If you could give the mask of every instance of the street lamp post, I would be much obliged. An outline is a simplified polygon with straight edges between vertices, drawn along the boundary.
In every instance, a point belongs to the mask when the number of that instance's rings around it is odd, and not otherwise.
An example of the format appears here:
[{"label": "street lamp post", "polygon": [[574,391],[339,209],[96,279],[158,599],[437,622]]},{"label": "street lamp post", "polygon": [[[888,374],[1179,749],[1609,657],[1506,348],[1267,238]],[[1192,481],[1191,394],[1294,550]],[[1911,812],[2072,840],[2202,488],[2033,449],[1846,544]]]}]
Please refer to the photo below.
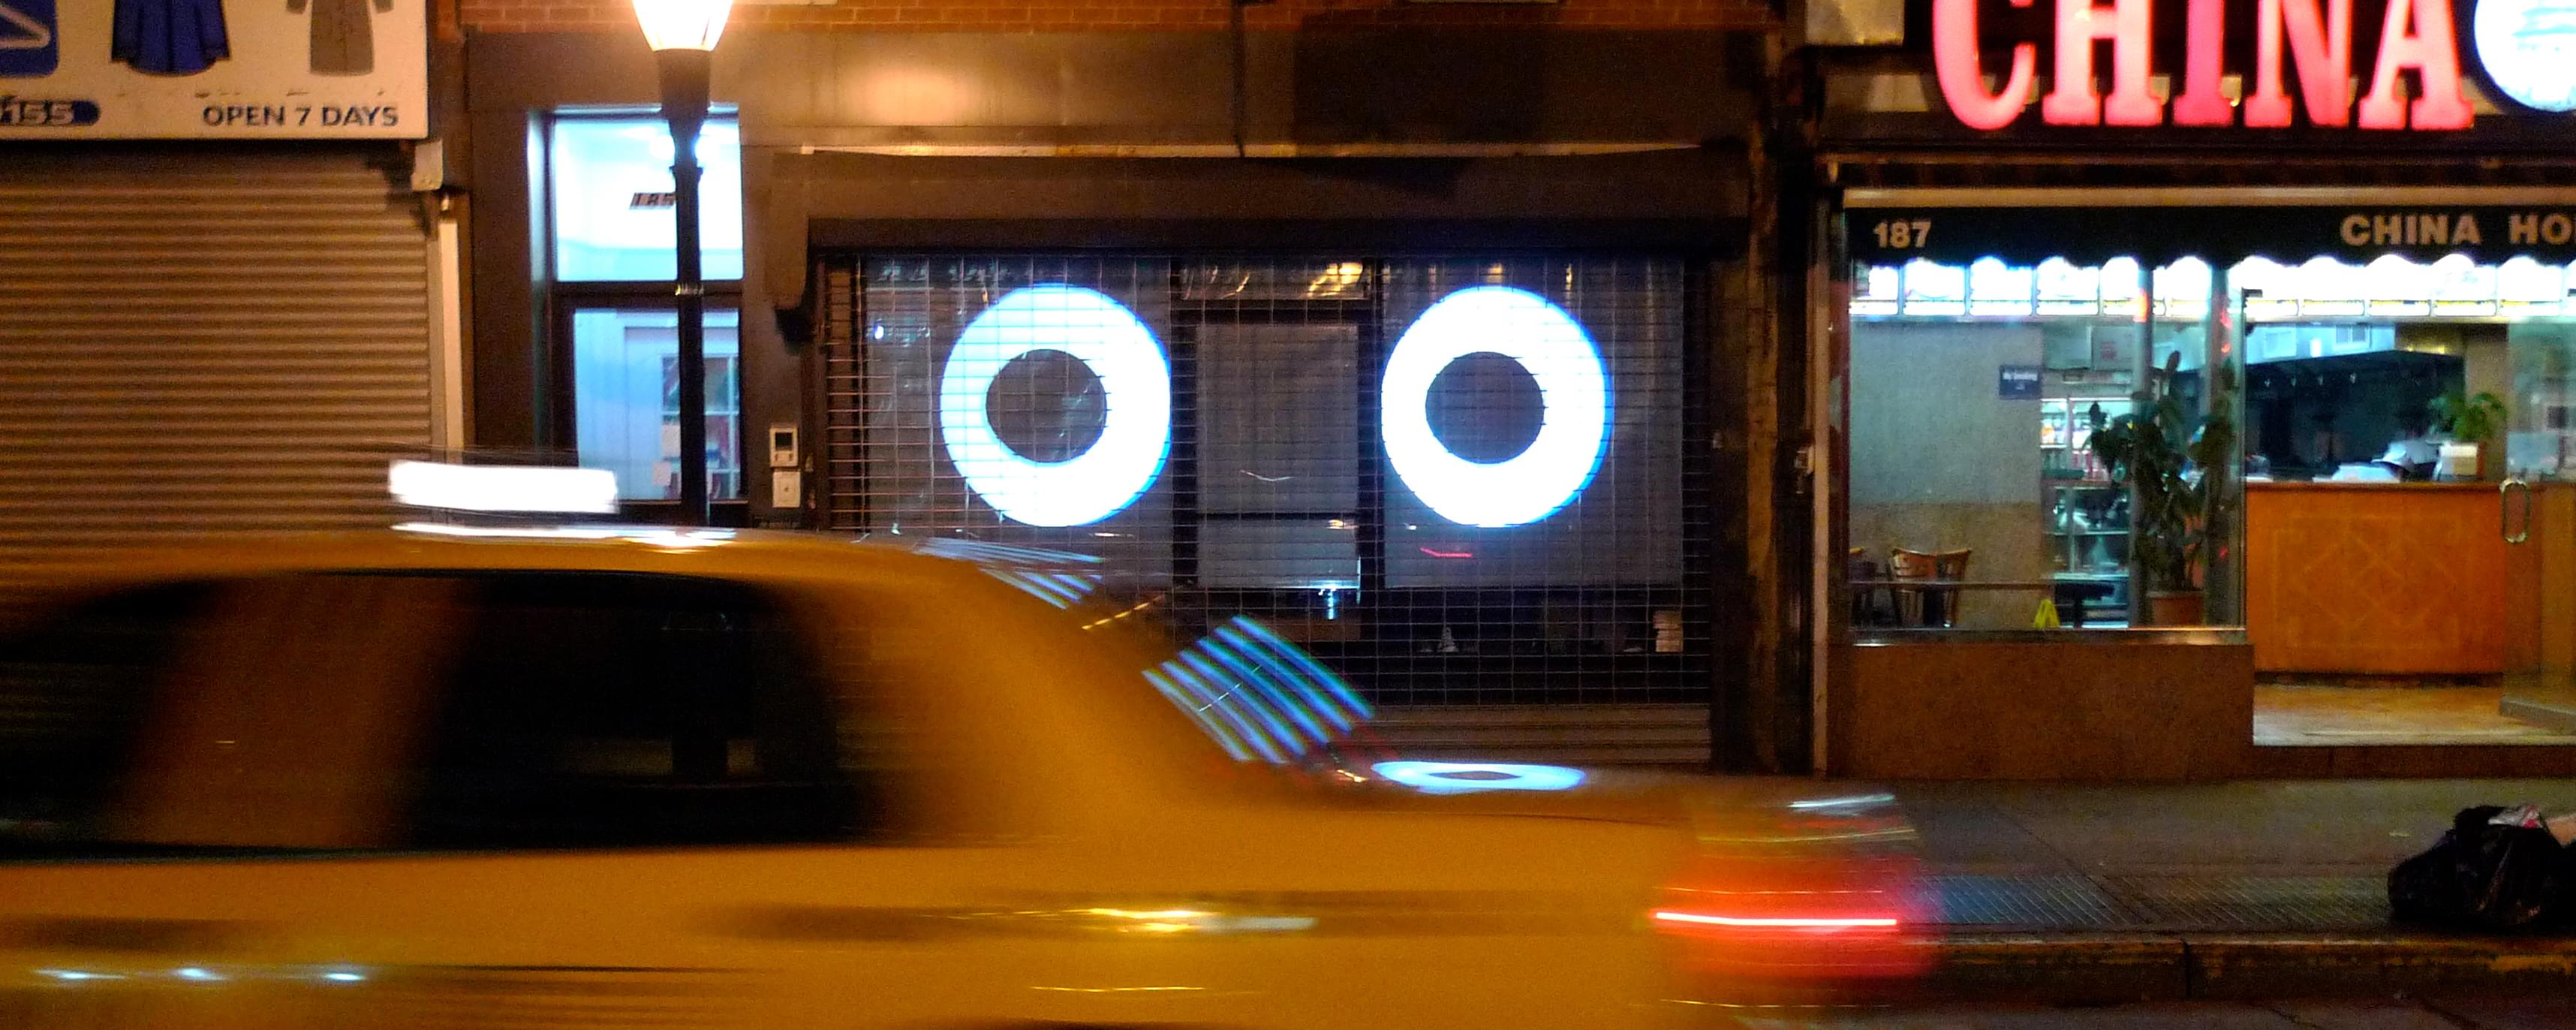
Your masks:
[{"label": "street lamp post", "polygon": [[632,0],[636,14],[656,58],[663,111],[672,141],[676,232],[674,297],[677,306],[679,435],[682,523],[704,526],[709,520],[704,343],[704,289],[699,217],[700,169],[695,148],[710,105],[711,53],[725,26],[733,0]]}]

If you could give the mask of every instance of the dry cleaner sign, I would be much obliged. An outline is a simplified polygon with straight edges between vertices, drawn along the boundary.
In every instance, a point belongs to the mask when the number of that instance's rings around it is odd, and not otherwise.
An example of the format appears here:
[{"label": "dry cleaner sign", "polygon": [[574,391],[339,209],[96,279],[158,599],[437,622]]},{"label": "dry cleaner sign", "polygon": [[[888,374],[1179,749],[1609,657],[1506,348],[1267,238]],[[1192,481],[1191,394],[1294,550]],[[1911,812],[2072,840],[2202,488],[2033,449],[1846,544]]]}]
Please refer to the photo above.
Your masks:
[{"label": "dry cleaner sign", "polygon": [[0,0],[0,138],[418,138],[427,135],[426,0]]}]

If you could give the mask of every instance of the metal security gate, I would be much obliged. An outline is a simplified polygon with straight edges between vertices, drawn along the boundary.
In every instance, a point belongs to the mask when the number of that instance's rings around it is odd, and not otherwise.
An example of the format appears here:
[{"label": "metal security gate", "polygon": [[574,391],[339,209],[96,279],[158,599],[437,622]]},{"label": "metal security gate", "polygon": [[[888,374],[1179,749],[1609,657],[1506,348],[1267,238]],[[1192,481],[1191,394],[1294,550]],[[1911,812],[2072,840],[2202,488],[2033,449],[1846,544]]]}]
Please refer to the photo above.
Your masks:
[{"label": "metal security gate", "polygon": [[[1698,285],[1682,259],[1626,255],[1022,256],[851,256],[827,262],[824,390],[829,524],[841,530],[957,537],[1094,554],[1117,571],[1166,588],[1183,618],[1259,617],[1325,659],[1375,703],[1398,706],[1670,706],[1670,717],[1643,720],[1681,761],[1704,760],[1711,657],[1705,450],[1694,345]],[[1609,721],[1641,726],[1633,710]]]},{"label": "metal security gate", "polygon": [[385,459],[431,444],[431,254],[416,198],[380,166],[385,149],[317,148],[307,151],[17,152],[0,167],[0,603],[45,569],[111,549],[228,531],[383,524]]}]

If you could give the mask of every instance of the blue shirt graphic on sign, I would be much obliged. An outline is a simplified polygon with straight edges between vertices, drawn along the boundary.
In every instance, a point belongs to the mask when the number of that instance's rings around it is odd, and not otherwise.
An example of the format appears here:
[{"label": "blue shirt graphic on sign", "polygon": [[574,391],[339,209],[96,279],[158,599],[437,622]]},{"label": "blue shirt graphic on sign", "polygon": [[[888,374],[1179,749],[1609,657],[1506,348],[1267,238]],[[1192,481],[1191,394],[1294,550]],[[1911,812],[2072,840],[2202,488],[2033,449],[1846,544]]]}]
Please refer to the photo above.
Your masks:
[{"label": "blue shirt graphic on sign", "polygon": [[57,37],[55,0],[0,0],[0,77],[43,77],[53,74],[58,64],[59,49]]},{"label": "blue shirt graphic on sign", "polygon": [[116,0],[111,57],[149,74],[193,75],[230,56],[222,0]]}]

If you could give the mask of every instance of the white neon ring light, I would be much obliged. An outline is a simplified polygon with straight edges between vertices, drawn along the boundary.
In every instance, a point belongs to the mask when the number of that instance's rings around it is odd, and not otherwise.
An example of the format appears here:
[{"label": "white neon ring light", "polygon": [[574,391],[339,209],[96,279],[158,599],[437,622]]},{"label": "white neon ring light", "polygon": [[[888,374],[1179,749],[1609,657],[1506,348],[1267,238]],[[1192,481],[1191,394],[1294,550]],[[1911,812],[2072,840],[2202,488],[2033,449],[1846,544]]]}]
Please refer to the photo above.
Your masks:
[{"label": "white neon ring light", "polygon": [[[1007,519],[1040,526],[1071,526],[1098,522],[1131,504],[1157,477],[1169,449],[1170,371],[1164,351],[1152,334],[1124,305],[1096,291],[1057,283],[1012,290],[968,324],[944,363],[940,387],[940,418],[946,452],[971,489]],[[1015,452],[996,435],[989,420],[988,390],[1010,361],[1041,349],[1061,352],[1083,363],[1100,382],[1105,396],[1105,424],[1098,439],[1082,453],[1060,462],[1036,462]]]},{"label": "white neon ring light", "polygon": [[1584,771],[1561,766],[1508,763],[1477,763],[1430,761],[1384,761],[1371,765],[1371,770],[1387,780],[1434,794],[1503,790],[1558,791],[1570,789],[1582,783],[1586,777]]},{"label": "white neon ring light", "polygon": [[2473,45],[2489,79],[2516,102],[2538,110],[2559,113],[2576,111],[2576,74],[2571,74],[2570,59],[2576,57],[2576,42],[2556,28],[2574,11],[2566,0],[2482,0],[2477,4],[2471,31]]},{"label": "white neon ring light", "polygon": [[[1384,443],[1399,478],[1433,511],[1452,522],[1483,527],[1508,527],[1542,520],[1571,502],[1596,473],[1608,432],[1608,385],[1600,353],[1582,327],[1562,308],[1526,290],[1483,285],[1454,292],[1431,306],[1406,330],[1389,356],[1382,392]],[[1536,438],[1520,455],[1492,464],[1472,462],[1454,453],[1434,436],[1427,413],[1428,393],[1437,375],[1462,356],[1484,352],[1498,353],[1518,363],[1536,381],[1542,397],[1542,426]]]}]

